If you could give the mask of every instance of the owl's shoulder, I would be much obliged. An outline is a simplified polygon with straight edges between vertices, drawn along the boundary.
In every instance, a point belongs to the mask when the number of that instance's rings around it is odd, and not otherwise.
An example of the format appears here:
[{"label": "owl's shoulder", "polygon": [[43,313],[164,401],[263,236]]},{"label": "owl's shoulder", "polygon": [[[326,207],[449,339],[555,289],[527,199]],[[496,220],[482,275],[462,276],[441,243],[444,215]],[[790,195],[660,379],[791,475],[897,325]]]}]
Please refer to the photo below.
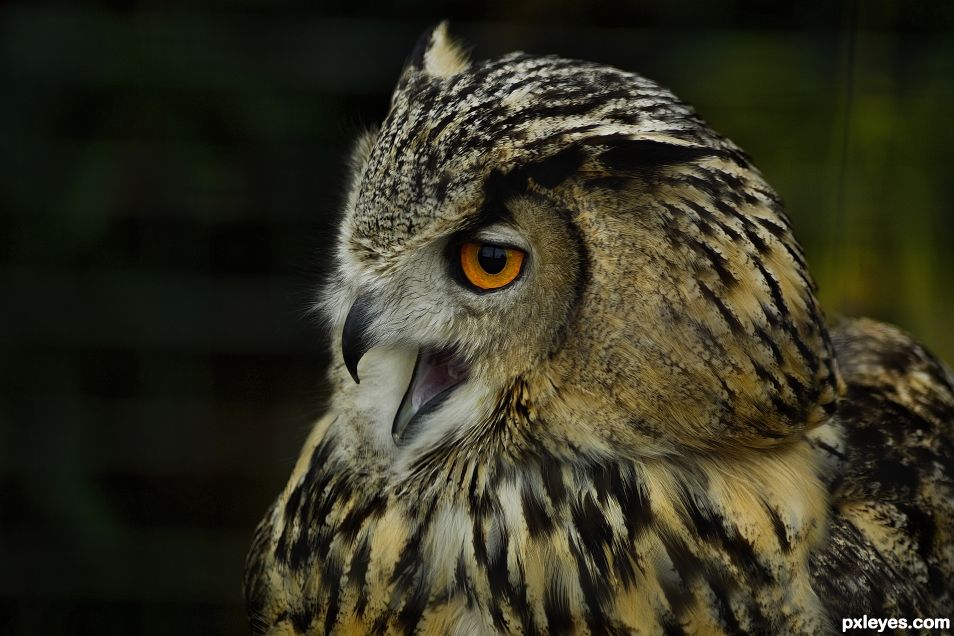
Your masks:
[{"label": "owl's shoulder", "polygon": [[868,319],[842,320],[831,333],[841,371],[850,387],[867,390],[915,411],[934,420],[950,418],[954,409],[954,375],[946,365],[908,334],[891,325]]},{"label": "owl's shoulder", "polygon": [[827,450],[837,456],[837,469],[831,479],[832,521],[826,547],[814,555],[812,563],[816,580],[833,613],[845,617],[880,611],[885,616],[922,615],[931,610],[950,606],[954,576],[954,440],[954,377],[946,366],[921,345],[896,327],[864,319],[843,322],[832,331],[832,339],[846,387],[837,415],[844,434],[841,446]]},{"label": "owl's shoulder", "polygon": [[845,435],[846,480],[856,477],[865,481],[853,486],[870,491],[877,488],[879,497],[907,501],[934,481],[950,485],[954,468],[954,375],[948,367],[922,345],[896,327],[866,319],[844,321],[832,331],[832,339],[845,385],[845,393],[839,404],[838,418]]}]

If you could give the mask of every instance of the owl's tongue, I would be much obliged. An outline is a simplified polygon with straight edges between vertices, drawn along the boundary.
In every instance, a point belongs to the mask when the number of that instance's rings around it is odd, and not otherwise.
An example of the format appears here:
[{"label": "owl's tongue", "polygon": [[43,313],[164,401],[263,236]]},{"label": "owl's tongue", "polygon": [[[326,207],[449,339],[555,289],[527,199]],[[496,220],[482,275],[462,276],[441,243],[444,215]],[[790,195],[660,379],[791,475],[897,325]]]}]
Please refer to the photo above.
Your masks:
[{"label": "owl's tongue", "polygon": [[423,416],[437,408],[456,386],[468,378],[469,367],[449,350],[436,351],[428,349],[423,349],[419,352],[412,378],[393,423],[392,436],[398,445],[412,435],[416,424]]}]

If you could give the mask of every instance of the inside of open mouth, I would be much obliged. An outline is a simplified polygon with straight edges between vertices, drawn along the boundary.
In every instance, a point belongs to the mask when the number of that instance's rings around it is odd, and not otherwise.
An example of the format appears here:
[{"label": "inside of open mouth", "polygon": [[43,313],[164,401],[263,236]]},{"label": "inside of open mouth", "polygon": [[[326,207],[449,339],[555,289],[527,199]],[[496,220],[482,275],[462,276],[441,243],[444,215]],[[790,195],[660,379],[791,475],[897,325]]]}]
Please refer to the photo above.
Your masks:
[{"label": "inside of open mouth", "polygon": [[413,429],[412,425],[424,415],[438,407],[456,386],[468,378],[469,366],[450,349],[440,350],[422,349],[419,353],[411,380],[394,420],[392,435],[397,443],[409,438]]}]

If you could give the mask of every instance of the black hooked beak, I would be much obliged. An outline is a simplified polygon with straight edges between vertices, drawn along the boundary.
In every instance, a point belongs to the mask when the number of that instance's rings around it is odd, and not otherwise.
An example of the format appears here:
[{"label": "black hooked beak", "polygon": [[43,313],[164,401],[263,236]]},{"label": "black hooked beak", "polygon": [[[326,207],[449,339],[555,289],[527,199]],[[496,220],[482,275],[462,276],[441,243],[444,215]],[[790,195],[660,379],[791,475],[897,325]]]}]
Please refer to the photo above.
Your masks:
[{"label": "black hooked beak", "polygon": [[356,383],[360,383],[357,369],[360,359],[376,344],[367,332],[370,322],[370,299],[367,294],[363,294],[355,301],[350,310],[344,325],[341,343],[344,363],[350,374]]}]

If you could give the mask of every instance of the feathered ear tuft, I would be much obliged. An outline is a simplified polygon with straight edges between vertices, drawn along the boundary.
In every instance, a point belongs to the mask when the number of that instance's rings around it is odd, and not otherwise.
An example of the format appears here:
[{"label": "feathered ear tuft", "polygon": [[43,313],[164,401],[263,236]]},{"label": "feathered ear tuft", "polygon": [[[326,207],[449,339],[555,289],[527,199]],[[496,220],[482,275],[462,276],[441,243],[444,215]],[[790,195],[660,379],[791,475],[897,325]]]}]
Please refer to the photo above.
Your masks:
[{"label": "feathered ear tuft", "polygon": [[452,40],[448,34],[448,21],[443,21],[436,26],[423,33],[416,45],[408,62],[408,67],[417,69],[433,77],[440,79],[445,79],[463,71],[470,65],[467,56],[459,45]]}]

